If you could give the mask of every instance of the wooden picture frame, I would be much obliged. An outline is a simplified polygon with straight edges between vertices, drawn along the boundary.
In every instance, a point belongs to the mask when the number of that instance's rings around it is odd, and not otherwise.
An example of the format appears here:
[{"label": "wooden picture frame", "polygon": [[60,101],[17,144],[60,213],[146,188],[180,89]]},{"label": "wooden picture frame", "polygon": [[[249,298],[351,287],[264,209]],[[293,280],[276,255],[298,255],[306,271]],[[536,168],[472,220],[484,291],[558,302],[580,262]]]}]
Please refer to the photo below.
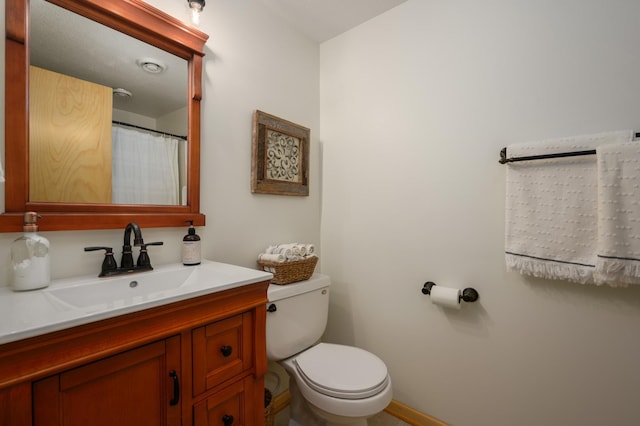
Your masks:
[{"label": "wooden picture frame", "polygon": [[252,193],[301,196],[309,196],[309,155],[310,129],[304,127],[278,117],[256,110],[253,116],[251,187]]}]

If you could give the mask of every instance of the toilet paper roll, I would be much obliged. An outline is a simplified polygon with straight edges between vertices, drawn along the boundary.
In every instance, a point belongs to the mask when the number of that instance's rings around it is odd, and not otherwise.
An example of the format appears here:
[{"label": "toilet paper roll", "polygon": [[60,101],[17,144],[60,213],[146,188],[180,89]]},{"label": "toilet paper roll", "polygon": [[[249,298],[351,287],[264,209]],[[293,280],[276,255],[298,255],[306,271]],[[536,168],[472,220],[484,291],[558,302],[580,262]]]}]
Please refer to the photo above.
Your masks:
[{"label": "toilet paper roll", "polygon": [[432,286],[430,293],[431,303],[448,308],[455,309],[460,309],[461,306],[460,301],[460,296],[461,292],[460,289],[444,287],[440,286]]}]

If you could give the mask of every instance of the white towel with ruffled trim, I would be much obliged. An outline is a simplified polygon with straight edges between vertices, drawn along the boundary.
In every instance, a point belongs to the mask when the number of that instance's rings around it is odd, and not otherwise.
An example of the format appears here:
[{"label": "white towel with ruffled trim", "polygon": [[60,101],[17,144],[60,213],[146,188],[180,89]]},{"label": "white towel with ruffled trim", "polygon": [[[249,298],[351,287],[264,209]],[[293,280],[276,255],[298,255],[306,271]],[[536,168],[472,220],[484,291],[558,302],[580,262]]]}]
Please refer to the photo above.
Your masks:
[{"label": "white towel with ruffled trim", "polygon": [[[595,282],[594,275],[597,246],[597,195],[596,156],[580,156],[509,163],[507,171],[505,257],[508,270],[543,278],[567,280],[585,284]],[[595,150],[598,146],[631,141],[632,131],[620,131],[512,145],[507,147],[508,157],[514,157],[589,150]]]},{"label": "white towel with ruffled trim", "polygon": [[598,284],[605,283],[612,286],[632,284],[640,284],[640,141],[597,147],[598,187],[598,241],[595,279]]}]

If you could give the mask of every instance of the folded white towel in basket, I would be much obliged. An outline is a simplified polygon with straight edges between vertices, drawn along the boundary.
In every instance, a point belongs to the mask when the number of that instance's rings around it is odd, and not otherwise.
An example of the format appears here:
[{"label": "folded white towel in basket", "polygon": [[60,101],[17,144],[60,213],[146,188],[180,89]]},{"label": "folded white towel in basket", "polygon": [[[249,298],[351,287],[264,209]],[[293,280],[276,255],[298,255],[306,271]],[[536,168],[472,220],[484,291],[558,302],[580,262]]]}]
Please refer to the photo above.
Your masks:
[{"label": "folded white towel in basket", "polygon": [[313,244],[295,243],[287,243],[285,244],[270,245],[265,251],[265,254],[276,254],[284,256],[285,260],[300,260],[311,256],[315,256],[315,247]]},{"label": "folded white towel in basket", "polygon": [[285,256],[281,254],[264,253],[260,253],[258,257],[259,260],[271,262],[276,262],[280,263],[281,262],[285,262],[286,260]]},{"label": "folded white towel in basket", "polygon": [[[264,253],[258,254],[258,260],[281,263],[289,261],[303,260],[312,257],[316,257],[314,244],[288,243],[284,244],[271,245],[265,249]],[[269,272],[274,272],[273,268],[265,266],[263,269]]]},{"label": "folded white towel in basket", "polygon": [[[597,245],[597,197],[596,156],[582,156],[508,163],[507,174],[505,256],[507,269],[534,276],[553,279],[562,279],[582,283],[594,283]],[[627,142],[631,140],[632,131],[621,131],[512,145],[507,148],[507,153],[512,157],[589,150],[608,144]]]},{"label": "folded white towel in basket", "polygon": [[273,246],[269,246],[265,251],[266,254],[276,254],[284,256],[285,259],[289,259],[293,257],[294,256],[293,251],[289,248],[285,247],[281,247],[277,245]]},{"label": "folded white towel in basket", "polygon": [[596,283],[606,283],[613,286],[632,284],[640,284],[640,141],[597,147],[598,175],[598,240],[596,270]]},{"label": "folded white towel in basket", "polygon": [[[291,254],[289,254],[288,258],[295,257],[293,256],[298,257],[303,256],[301,248],[305,247],[304,246],[297,243],[289,243],[285,244],[279,244],[277,247],[278,249],[283,250]],[[306,249],[305,252],[306,254]]]}]

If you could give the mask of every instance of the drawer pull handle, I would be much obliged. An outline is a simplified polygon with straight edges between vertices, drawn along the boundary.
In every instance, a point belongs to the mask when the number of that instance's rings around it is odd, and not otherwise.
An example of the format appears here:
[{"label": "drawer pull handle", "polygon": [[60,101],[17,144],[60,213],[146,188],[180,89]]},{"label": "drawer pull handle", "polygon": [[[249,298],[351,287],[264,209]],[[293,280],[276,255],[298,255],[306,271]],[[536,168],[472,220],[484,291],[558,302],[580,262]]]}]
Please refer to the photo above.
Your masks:
[{"label": "drawer pull handle", "polygon": [[220,350],[221,352],[224,357],[228,357],[232,354],[233,350],[234,349],[230,346],[225,345],[220,348]]},{"label": "drawer pull handle", "polygon": [[223,425],[225,426],[229,426],[233,425],[234,419],[235,418],[231,415],[224,415],[222,418]]},{"label": "drawer pull handle", "polygon": [[178,404],[180,399],[180,388],[178,376],[175,370],[171,370],[169,373],[170,378],[173,380],[173,397],[170,401],[170,406],[174,406]]}]

